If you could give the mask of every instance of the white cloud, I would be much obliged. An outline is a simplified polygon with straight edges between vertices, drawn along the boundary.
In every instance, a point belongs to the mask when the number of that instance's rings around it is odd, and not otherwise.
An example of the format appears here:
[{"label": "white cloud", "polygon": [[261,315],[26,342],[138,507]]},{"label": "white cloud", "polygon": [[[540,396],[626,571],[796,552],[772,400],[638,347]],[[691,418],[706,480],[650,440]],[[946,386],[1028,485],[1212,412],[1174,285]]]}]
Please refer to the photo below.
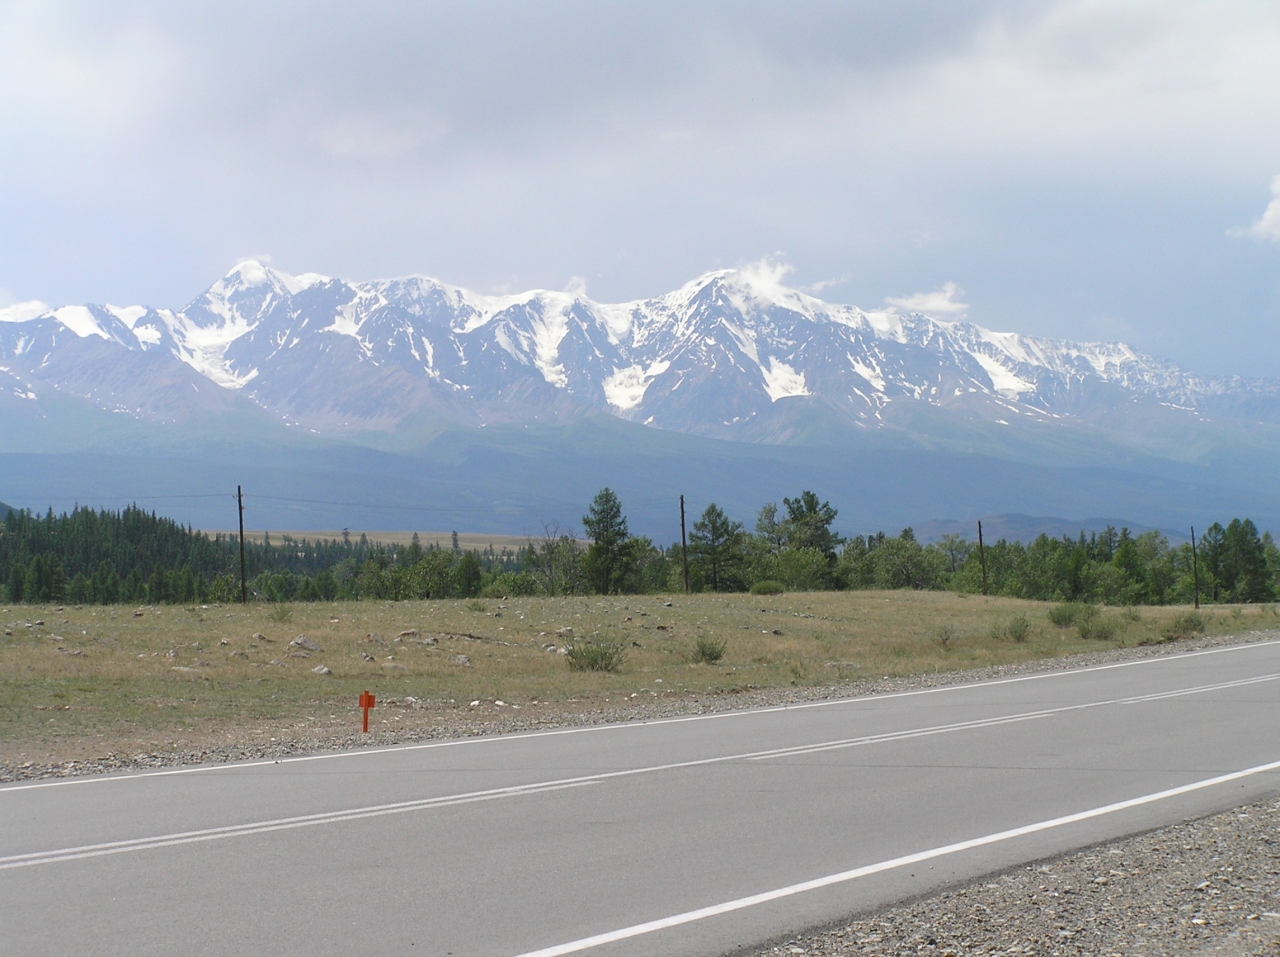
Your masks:
[{"label": "white cloud", "polygon": [[802,287],[802,291],[812,295],[816,296],[828,288],[839,286],[849,282],[851,277],[846,275],[841,277],[825,279],[806,286]]},{"label": "white cloud", "polygon": [[896,310],[933,316],[953,316],[958,318],[964,316],[968,310],[968,305],[958,299],[964,292],[953,282],[946,282],[941,289],[928,292],[918,292],[905,297],[887,297],[886,302]]},{"label": "white cloud", "polygon": [[1260,241],[1267,241],[1280,242],[1280,174],[1273,179],[1271,186],[1273,198],[1261,216],[1248,227],[1229,231],[1231,236],[1247,236]]},{"label": "white cloud", "polygon": [[40,300],[31,300],[7,305],[0,309],[0,322],[23,322],[36,317],[49,310],[49,306]]},{"label": "white cloud", "polygon": [[757,295],[768,298],[791,292],[782,282],[793,271],[793,267],[787,263],[763,258],[747,264],[738,270],[740,276]]}]

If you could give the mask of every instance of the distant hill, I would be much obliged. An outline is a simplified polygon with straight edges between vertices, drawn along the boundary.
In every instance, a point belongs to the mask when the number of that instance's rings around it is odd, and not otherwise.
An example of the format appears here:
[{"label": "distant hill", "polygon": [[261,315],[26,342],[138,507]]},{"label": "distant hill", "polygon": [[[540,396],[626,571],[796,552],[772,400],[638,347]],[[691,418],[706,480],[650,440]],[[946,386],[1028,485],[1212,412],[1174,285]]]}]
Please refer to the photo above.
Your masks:
[{"label": "distant hill", "polygon": [[[1119,529],[1127,527],[1133,535],[1152,530],[1149,526],[1118,518],[1087,518],[1079,521],[1060,518],[1017,514],[997,514],[981,516],[984,541],[993,542],[1001,539],[1029,543],[1044,534],[1051,538],[1076,537],[1083,531],[1087,536],[1110,527]],[[958,521],[949,519],[923,522],[912,527],[918,541],[927,542],[939,541],[944,535],[954,534],[971,541],[977,541],[977,520]],[[1173,543],[1187,540],[1189,534],[1168,529],[1157,529]]]}]

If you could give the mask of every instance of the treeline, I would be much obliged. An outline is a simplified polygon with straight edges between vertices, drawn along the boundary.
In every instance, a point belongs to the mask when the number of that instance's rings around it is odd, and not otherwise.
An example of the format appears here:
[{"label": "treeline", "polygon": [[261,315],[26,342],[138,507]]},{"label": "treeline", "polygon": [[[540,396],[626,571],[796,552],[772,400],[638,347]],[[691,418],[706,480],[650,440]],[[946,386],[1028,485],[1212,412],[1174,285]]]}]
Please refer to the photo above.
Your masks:
[{"label": "treeline", "polygon": [[[240,598],[240,552],[238,536],[218,534],[213,537],[132,505],[119,512],[81,508],[55,516],[51,509],[44,516],[9,508],[0,531],[0,590],[8,603],[70,602],[80,604],[228,602]],[[283,536],[280,542],[245,540],[245,561],[250,598],[273,601],[357,599],[363,597],[406,597],[405,581],[412,580],[416,597],[477,595],[485,580],[520,566],[517,554],[511,550],[461,551],[455,533],[448,552],[433,545],[424,548],[416,538],[407,546],[371,543],[364,534],[356,540],[345,534],[341,539],[307,540]],[[407,572],[421,565],[416,577]]]},{"label": "treeline", "polygon": [[[1043,535],[1028,545],[1000,540],[979,551],[975,542],[952,535],[925,546],[907,528],[899,534],[843,537],[834,532],[837,511],[811,491],[760,508],[751,531],[711,503],[690,526],[687,543],[660,547],[645,537],[630,535],[620,499],[607,487],[595,496],[582,520],[584,536],[552,525],[520,550],[462,550],[455,532],[449,546],[389,545],[353,538],[246,541],[245,549],[249,598],[264,601],[394,600],[489,596],[605,594],[672,592],[876,589],[946,589],[1021,598],[1119,605],[1189,603],[1198,585],[1202,602],[1268,602],[1280,593],[1280,549],[1247,518],[1206,528],[1195,556],[1189,543],[1174,545],[1156,531],[1133,535],[1126,529],[1056,539]],[[240,551],[237,536],[209,536],[134,506],[119,512],[81,508],[59,516],[9,509],[0,534],[0,587],[8,603],[227,603],[240,599]]]},{"label": "treeline", "polygon": [[1195,596],[1212,603],[1271,602],[1280,594],[1280,552],[1269,533],[1261,535],[1252,520],[1238,519],[1206,528],[1195,552],[1189,542],[1171,546],[1167,538],[1154,530],[1133,536],[1127,528],[1058,539],[1043,535],[1027,545],[1002,539],[980,550],[977,543],[952,534],[925,546],[917,541],[910,527],[892,538],[883,533],[841,539],[829,530],[836,512],[807,492],[797,500],[783,499],[787,515],[780,520],[775,505],[762,508],[752,534],[713,505],[707,508],[690,538],[691,585],[697,589],[742,590],[776,582],[789,589],[944,589],[1038,600],[1086,602],[1116,605],[1191,603]]}]

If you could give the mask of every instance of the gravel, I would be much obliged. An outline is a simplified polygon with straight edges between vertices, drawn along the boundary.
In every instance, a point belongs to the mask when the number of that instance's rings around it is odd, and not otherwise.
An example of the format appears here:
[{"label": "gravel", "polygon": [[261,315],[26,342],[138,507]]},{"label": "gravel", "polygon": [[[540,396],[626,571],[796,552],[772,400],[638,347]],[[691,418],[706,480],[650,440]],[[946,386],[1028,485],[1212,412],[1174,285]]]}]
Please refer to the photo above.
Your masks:
[{"label": "gravel", "polygon": [[[977,954],[1066,955],[1280,955],[1280,802],[1269,801],[1009,871],[979,882],[751,952],[754,957],[782,954],[966,957]],[[454,702],[406,698],[379,700],[379,711],[388,726],[364,735],[332,727],[273,727],[268,741],[262,729],[231,729],[219,741],[200,746],[51,763],[0,763],[0,782],[287,756],[297,754],[569,726],[641,720],[891,692],[1056,671],[1280,638],[1280,632],[1202,638],[1150,647],[1108,651],[947,674],[730,693],[639,698],[605,708],[591,702],[505,704],[496,701]]]},{"label": "gravel", "polygon": [[958,888],[772,945],[754,953],[755,957],[802,954],[817,957],[924,955],[959,957],[982,954],[1059,955],[1189,955],[1193,957],[1280,954],[1280,801],[1270,800],[1019,868]]}]

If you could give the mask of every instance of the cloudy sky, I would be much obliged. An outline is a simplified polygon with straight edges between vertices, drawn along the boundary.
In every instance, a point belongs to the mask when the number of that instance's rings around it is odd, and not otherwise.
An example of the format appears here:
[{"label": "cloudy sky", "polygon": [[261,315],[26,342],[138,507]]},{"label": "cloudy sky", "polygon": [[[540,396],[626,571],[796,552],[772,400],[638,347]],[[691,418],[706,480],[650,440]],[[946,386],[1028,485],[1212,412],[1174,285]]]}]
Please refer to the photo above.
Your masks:
[{"label": "cloudy sky", "polygon": [[1204,372],[1280,376],[1273,360],[1280,348],[1280,5],[1218,2],[671,3],[44,3],[0,2],[0,299],[182,306],[240,258],[267,255],[279,269],[367,279],[419,272],[487,292],[579,284],[600,301],[664,293],[705,270],[769,259],[792,266],[791,282],[831,299],[874,308],[892,302],[1003,329],[1073,338],[1120,338]]}]

